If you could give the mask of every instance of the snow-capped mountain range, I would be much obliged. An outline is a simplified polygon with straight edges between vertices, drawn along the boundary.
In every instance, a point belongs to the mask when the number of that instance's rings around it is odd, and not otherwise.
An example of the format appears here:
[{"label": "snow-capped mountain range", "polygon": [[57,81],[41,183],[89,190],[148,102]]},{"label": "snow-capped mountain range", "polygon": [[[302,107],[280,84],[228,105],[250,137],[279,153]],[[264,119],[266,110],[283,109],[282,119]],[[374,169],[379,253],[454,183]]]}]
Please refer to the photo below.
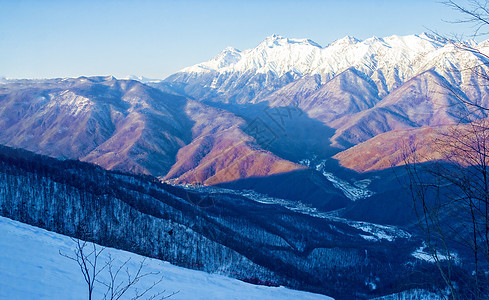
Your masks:
[{"label": "snow-capped mountain range", "polygon": [[310,74],[334,75],[351,67],[359,67],[369,73],[377,69],[385,69],[396,65],[399,69],[401,77],[412,75],[416,70],[410,66],[419,62],[419,58],[423,58],[429,53],[440,49],[447,45],[448,41],[425,34],[420,35],[394,36],[383,38],[374,37],[361,41],[353,37],[348,36],[338,40],[324,47],[308,39],[290,39],[277,35],[270,36],[254,48],[240,51],[231,47],[226,48],[218,55],[209,61],[198,64],[183,69],[179,72],[189,73],[210,72],[214,71],[219,73],[242,72],[253,70],[259,73],[266,73],[270,72],[278,76],[282,76],[286,73],[291,72],[300,76]]},{"label": "snow-capped mountain range", "polygon": [[[444,76],[468,66],[472,66],[481,60],[481,56],[476,53],[458,51],[457,44],[450,40],[424,33],[419,35],[393,36],[382,38],[373,37],[362,41],[348,36],[332,43],[324,47],[308,39],[291,39],[277,35],[270,36],[254,48],[240,51],[229,46],[211,60],[185,68],[165,80],[181,88],[191,96],[210,98],[222,97],[226,100],[230,100],[237,96],[236,101],[240,103],[256,99],[266,94],[266,90],[271,91],[305,75],[320,74],[322,84],[349,68],[354,68],[373,81],[378,89],[379,97],[383,97],[417,74],[432,69]],[[478,44],[473,41],[467,41],[463,45],[472,47],[479,52],[489,54],[489,43],[485,42]],[[253,95],[243,95],[237,91],[233,92],[231,88],[242,89],[246,83],[245,89],[252,87]],[[214,92],[198,93],[192,88],[197,81],[201,87]],[[462,79],[455,76],[448,76],[450,83],[462,83]]]}]

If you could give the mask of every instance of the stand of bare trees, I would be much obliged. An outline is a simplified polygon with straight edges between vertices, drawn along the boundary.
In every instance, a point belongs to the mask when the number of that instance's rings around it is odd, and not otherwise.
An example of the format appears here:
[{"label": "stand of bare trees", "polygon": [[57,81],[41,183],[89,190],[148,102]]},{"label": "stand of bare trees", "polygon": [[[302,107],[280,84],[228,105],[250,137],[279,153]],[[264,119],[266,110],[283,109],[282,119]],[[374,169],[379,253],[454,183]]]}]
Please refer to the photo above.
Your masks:
[{"label": "stand of bare trees", "polygon": [[[489,235],[489,179],[488,175],[489,151],[489,125],[488,120],[484,119],[467,124],[452,126],[442,133],[435,142],[434,148],[441,160],[436,162],[420,163],[414,146],[406,152],[405,159],[409,177],[411,191],[419,224],[426,240],[427,249],[440,271],[453,299],[458,299],[460,288],[455,281],[463,281],[465,297],[469,293],[473,299],[485,299],[488,295]],[[459,267],[468,270],[468,276],[458,273],[455,267]],[[469,257],[468,262],[465,258],[462,262],[462,257]]]},{"label": "stand of bare trees", "polygon": [[[439,135],[432,143],[432,157],[420,157],[416,150],[416,145],[405,146],[404,159],[409,177],[409,185],[419,223],[419,227],[424,234],[427,250],[438,267],[452,299],[489,299],[489,117],[489,106],[483,97],[472,99],[463,96],[448,84],[445,88],[458,100],[459,124],[438,128]],[[471,0],[465,7],[454,1],[445,1],[446,5],[461,13],[463,18],[452,22],[459,23],[468,23],[474,26],[474,37],[488,34],[486,28],[489,24],[489,3],[485,1]],[[461,71],[477,77],[476,81],[483,86],[489,84],[489,76],[484,70],[489,63],[489,57],[468,43],[453,41],[453,45],[460,51],[468,51],[481,58],[483,65]]]}]

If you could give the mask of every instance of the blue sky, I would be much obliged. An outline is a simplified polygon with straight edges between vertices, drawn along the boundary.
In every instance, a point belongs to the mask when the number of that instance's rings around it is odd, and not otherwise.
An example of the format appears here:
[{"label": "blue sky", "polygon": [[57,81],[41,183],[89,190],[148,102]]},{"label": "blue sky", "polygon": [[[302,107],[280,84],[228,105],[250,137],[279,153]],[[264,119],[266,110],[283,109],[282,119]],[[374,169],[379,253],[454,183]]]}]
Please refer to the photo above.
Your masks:
[{"label": "blue sky", "polygon": [[199,1],[149,1],[114,1],[0,0],[0,74],[9,78],[34,78],[75,77],[83,75],[112,75],[119,77],[132,74],[155,78],[163,78],[187,66],[210,59],[227,46],[232,46],[241,50],[254,47],[268,36],[275,33],[292,38],[309,38],[324,46],[347,35],[362,39],[374,36],[382,37],[395,34],[399,35],[418,34],[428,29],[435,30],[442,34],[471,34],[471,29],[466,26],[450,24],[442,20],[455,20],[460,16],[435,0],[412,0],[408,1],[388,0],[347,0],[343,1],[315,0],[277,0],[219,1],[215,0]]}]

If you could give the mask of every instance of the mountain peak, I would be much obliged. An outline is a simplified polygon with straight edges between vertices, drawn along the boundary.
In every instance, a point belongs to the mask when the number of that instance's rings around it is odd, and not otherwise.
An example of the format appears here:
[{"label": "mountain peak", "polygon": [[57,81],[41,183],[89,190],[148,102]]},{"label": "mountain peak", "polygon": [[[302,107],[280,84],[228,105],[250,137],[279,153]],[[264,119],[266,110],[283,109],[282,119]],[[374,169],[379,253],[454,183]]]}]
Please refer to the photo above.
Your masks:
[{"label": "mountain peak", "polygon": [[233,47],[228,46],[223,50],[215,57],[211,60],[215,64],[211,67],[214,68],[221,68],[229,66],[234,64],[240,60],[241,56],[241,51],[238,50]]},{"label": "mountain peak", "polygon": [[442,37],[436,34],[426,33],[428,32],[424,32],[419,35],[416,35],[416,36],[421,38],[430,40],[440,42],[444,44],[445,44],[450,41],[449,39]]},{"label": "mountain peak", "polygon": [[286,38],[282,36],[277,34],[272,34],[272,35],[267,37],[265,40],[277,40],[284,39]]},{"label": "mountain peak", "polygon": [[221,53],[234,52],[239,52],[237,53],[241,52],[241,51],[233,47],[230,46],[226,47],[223,51],[222,49]]},{"label": "mountain peak", "polygon": [[273,34],[273,35],[267,37],[259,46],[265,46],[270,47],[277,46],[281,46],[293,44],[309,45],[312,46],[322,48],[320,45],[313,41],[309,39],[305,39],[287,38],[283,36],[277,34]]},{"label": "mountain peak", "polygon": [[330,46],[342,46],[354,44],[359,42],[361,41],[352,36],[344,36],[346,37],[337,40],[330,44]]},{"label": "mountain peak", "polygon": [[287,42],[287,38],[284,37],[280,35],[274,34],[270,36],[269,36],[263,41],[258,45],[261,46],[272,47],[275,45],[279,45],[283,44]]},{"label": "mountain peak", "polygon": [[404,36],[394,35],[380,39],[389,47],[393,47],[401,49],[405,49],[402,51],[415,52],[429,52],[438,49],[447,45],[448,40],[437,36],[425,33],[420,34],[416,34],[408,35]]}]

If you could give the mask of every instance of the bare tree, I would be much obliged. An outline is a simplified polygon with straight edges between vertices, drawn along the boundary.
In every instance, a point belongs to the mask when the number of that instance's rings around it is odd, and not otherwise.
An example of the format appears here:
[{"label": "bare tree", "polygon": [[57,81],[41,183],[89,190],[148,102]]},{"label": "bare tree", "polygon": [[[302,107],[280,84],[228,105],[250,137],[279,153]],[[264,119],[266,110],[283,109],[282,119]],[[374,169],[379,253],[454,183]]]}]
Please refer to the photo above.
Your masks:
[{"label": "bare tree", "polygon": [[[117,267],[115,265],[115,261],[109,252],[109,257],[106,263],[109,278],[108,282],[97,280],[100,283],[106,287],[107,289],[104,295],[104,299],[116,300],[121,298],[128,290],[146,277],[153,275],[159,275],[159,272],[143,272],[145,258],[140,262],[136,271],[131,273],[126,265],[130,262],[131,258],[128,259]],[[140,299],[152,291],[156,286],[162,282],[163,278],[162,276],[148,287],[140,291],[135,287],[135,295],[131,299],[135,300]],[[165,299],[170,297],[177,293],[177,292],[167,295],[163,295],[166,291],[165,290],[148,295],[147,299]],[[122,276],[122,270],[126,277]]]},{"label": "bare tree", "polygon": [[[429,158],[419,158],[414,144],[405,152],[404,157],[409,177],[409,187],[414,203],[419,225],[424,235],[428,251],[440,271],[442,277],[448,288],[453,299],[458,299],[459,295],[455,279],[462,282],[468,288],[464,295],[465,297],[469,294],[476,299],[481,299],[487,296],[487,268],[489,264],[489,231],[488,192],[489,182],[487,164],[489,160],[489,132],[486,119],[468,124],[451,126],[434,141],[434,148],[441,160],[425,164],[419,161],[429,161]],[[469,270],[469,275],[464,277],[454,273],[454,266],[458,266]],[[460,250],[471,254],[471,259],[461,262],[456,250]]]},{"label": "bare tree", "polygon": [[[105,251],[105,247],[97,247],[94,243],[90,246],[88,242],[72,238],[76,245],[72,255],[59,252],[61,256],[65,257],[77,263],[82,274],[88,290],[88,299],[92,300],[95,284],[98,283],[105,287],[103,299],[117,300],[122,298],[130,289],[134,289],[134,295],[129,299],[134,300],[145,298],[150,300],[159,299],[166,299],[176,294],[177,292],[165,295],[165,290],[159,292],[153,293],[154,289],[163,281],[163,276],[157,280],[152,282],[149,286],[141,290],[137,289],[137,284],[148,277],[158,276],[160,272],[144,272],[145,259],[139,262],[138,267],[134,272],[130,270],[128,264],[131,260],[131,258],[117,265],[115,260],[109,252],[105,261],[100,262],[100,255]],[[102,279],[103,275],[107,274],[108,280]]]},{"label": "bare tree", "polygon": [[96,245],[92,243],[92,247],[89,247],[87,242],[72,238],[72,240],[76,243],[76,247],[73,251],[73,255],[64,254],[60,250],[59,254],[64,257],[76,262],[78,265],[82,274],[88,289],[88,299],[92,300],[93,292],[95,283],[100,273],[104,270],[106,266],[102,266],[98,265],[99,257],[106,248],[97,249]]},{"label": "bare tree", "polygon": [[449,0],[447,1],[443,1],[442,3],[460,13],[461,17],[460,19],[452,20],[447,21],[451,23],[464,24],[470,24],[473,28],[472,38],[473,37],[483,36],[489,34],[489,32],[485,30],[489,25],[489,10],[487,0],[482,1],[478,0],[469,0],[463,5],[458,1]]}]

